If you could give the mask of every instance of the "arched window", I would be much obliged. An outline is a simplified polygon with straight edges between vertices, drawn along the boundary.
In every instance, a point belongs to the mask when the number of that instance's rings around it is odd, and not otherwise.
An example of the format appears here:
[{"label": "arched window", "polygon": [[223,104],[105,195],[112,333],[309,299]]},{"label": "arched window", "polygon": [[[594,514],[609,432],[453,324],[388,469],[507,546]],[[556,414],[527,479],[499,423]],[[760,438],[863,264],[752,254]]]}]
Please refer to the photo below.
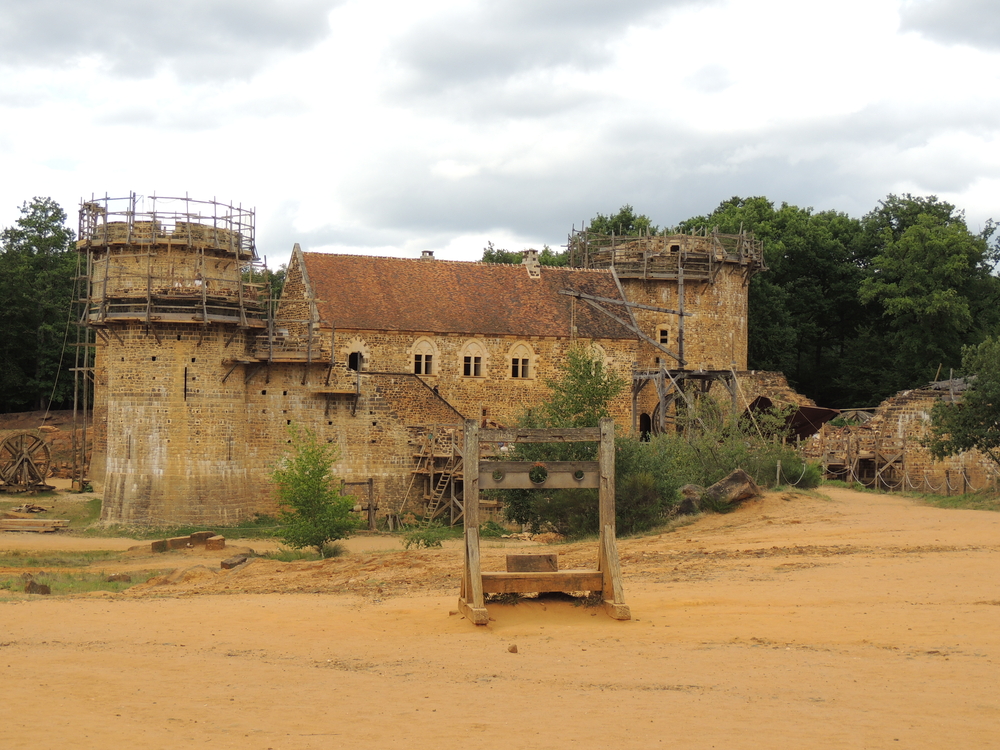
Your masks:
[{"label": "arched window", "polygon": [[486,349],[479,341],[469,341],[462,350],[462,373],[463,377],[484,377],[486,372],[485,368],[486,358]]},{"label": "arched window", "polygon": [[434,345],[429,339],[420,339],[413,345],[413,373],[419,375],[432,375],[436,373],[437,361],[436,353]]},{"label": "arched window", "polygon": [[534,353],[528,345],[520,343],[511,348],[509,356],[511,369],[511,377],[521,379],[534,377]]},{"label": "arched window", "polygon": [[347,366],[349,370],[356,371],[361,371],[363,368],[364,360],[363,353],[359,351],[349,353]]}]

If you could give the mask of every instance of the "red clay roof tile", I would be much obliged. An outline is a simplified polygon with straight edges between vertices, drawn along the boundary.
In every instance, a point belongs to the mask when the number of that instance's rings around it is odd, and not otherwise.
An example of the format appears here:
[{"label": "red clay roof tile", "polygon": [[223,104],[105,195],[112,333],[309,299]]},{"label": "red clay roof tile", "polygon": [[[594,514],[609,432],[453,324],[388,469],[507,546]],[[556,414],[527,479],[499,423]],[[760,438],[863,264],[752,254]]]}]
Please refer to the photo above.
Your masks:
[{"label": "red clay roof tile", "polygon": [[[614,299],[621,299],[610,272],[542,266],[540,278],[532,279],[524,266],[453,261],[408,259],[306,252],[303,257],[322,321],[339,329],[406,331],[487,335],[570,337],[574,314],[574,299],[558,293],[563,288]],[[634,334],[582,301],[575,301],[575,321],[579,338],[636,338]],[[628,318],[623,306],[611,305],[611,312],[622,318]]]}]

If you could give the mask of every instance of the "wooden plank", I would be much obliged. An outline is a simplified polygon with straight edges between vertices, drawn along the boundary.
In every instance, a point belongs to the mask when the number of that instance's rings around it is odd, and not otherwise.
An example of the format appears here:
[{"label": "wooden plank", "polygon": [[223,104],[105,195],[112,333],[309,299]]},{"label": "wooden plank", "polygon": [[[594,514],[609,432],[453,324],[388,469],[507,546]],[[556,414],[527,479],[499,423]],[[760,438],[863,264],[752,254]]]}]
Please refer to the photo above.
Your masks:
[{"label": "wooden plank", "polygon": [[602,572],[595,570],[564,570],[553,572],[483,572],[482,577],[482,585],[484,593],[527,593],[553,591],[569,592],[582,591],[602,591],[603,577]]},{"label": "wooden plank", "polygon": [[509,572],[553,572],[558,571],[558,556],[553,553],[547,553],[545,554],[510,554],[506,555],[506,570]]},{"label": "wooden plank", "polygon": [[[504,429],[481,429],[479,439],[483,442],[516,442],[533,443],[556,442],[583,442],[590,441],[597,442],[600,438],[599,428],[559,428],[529,429],[508,428]],[[475,420],[467,420],[474,422],[478,425]]]},{"label": "wooden plank", "polygon": [[[551,489],[598,488],[600,484],[600,474],[597,462],[543,462],[547,473],[545,481],[535,483],[529,475],[536,465],[531,462],[485,462],[480,464],[479,479],[481,488],[492,489]],[[577,479],[577,472],[582,475]]]},{"label": "wooden plank", "polygon": [[599,471],[599,463],[595,461],[541,461],[537,462],[523,461],[482,461],[480,465],[480,473],[490,473],[497,470],[507,473],[527,473],[537,464],[542,464],[550,472],[574,472],[578,470],[585,471]]}]

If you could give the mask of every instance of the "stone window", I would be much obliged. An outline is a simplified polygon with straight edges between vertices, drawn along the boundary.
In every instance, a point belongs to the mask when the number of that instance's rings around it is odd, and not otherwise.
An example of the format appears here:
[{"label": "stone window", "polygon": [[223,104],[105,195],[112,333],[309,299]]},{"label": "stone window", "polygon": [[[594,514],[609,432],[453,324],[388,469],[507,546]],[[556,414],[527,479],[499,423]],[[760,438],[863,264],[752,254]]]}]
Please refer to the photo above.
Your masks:
[{"label": "stone window", "polygon": [[434,345],[429,339],[422,339],[417,341],[413,348],[413,373],[419,375],[423,375],[427,376],[436,374],[436,368],[437,358]]},{"label": "stone window", "polygon": [[485,376],[485,369],[486,351],[484,346],[479,341],[471,341],[465,345],[462,351],[462,375],[465,377],[481,377]]},{"label": "stone window", "polygon": [[370,351],[364,340],[359,337],[354,337],[346,342],[342,350],[344,353],[348,370],[357,372],[367,370],[371,360]]},{"label": "stone window", "polygon": [[669,342],[669,329],[665,326],[660,326],[658,330],[658,342],[662,345],[667,345]]},{"label": "stone window", "polygon": [[534,377],[533,354],[532,349],[525,344],[516,344],[510,352],[511,377],[521,379]]}]

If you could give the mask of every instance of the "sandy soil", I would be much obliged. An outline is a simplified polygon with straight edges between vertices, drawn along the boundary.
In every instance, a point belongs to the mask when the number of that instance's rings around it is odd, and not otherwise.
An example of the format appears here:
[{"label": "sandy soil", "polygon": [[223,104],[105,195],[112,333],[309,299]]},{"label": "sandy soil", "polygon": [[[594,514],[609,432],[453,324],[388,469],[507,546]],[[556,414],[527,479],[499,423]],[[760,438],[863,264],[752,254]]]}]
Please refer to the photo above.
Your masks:
[{"label": "sandy soil", "polygon": [[[1000,746],[1000,700],[996,691],[1000,648],[1000,513],[930,509],[907,499],[830,489],[827,498],[773,494],[730,515],[704,517],[671,533],[620,542],[626,593],[635,619],[619,623],[594,610],[555,599],[490,606],[491,625],[478,629],[454,613],[461,551],[357,551],[337,561],[288,564],[259,560],[224,574],[208,553],[167,553],[178,573],[118,595],[16,599],[0,603],[0,744],[3,748],[210,747],[219,748],[459,748],[473,743],[510,748],[714,748],[983,748]],[[565,568],[593,560],[593,543],[553,546]],[[4,534],[0,547],[28,538],[37,546],[62,546],[70,537]],[[501,569],[504,547],[484,551],[485,567]],[[148,556],[136,551],[120,565],[150,566]]]}]

